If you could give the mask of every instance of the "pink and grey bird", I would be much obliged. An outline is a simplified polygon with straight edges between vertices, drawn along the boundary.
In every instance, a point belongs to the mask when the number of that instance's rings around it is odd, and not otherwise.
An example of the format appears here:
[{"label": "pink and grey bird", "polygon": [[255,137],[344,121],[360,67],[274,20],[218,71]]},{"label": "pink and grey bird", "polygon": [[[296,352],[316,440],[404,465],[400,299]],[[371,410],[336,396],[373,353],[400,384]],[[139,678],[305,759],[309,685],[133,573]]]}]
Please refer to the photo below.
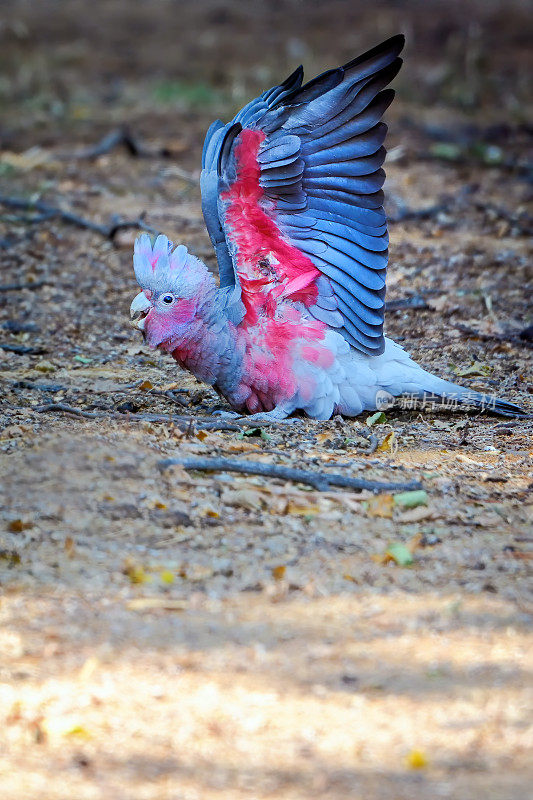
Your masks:
[{"label": "pink and grey bird", "polygon": [[389,399],[406,394],[417,397],[431,395],[489,408],[505,415],[521,412],[515,405],[472,392],[434,376],[418,366],[400,346],[383,335],[385,279],[388,257],[388,237],[383,195],[386,126],[381,120],[395,93],[387,87],[400,70],[404,36],[395,36],[363,55],[302,85],[303,72],[300,66],[289,78],[245,106],[230,123],[214,122],[206,135],[202,163],[201,186],[203,216],[217,255],[220,277],[219,288],[205,265],[180,245],[176,247],[162,234],[153,241],[144,233],[135,242],[134,269],[141,291],[131,303],[131,315],[149,346],[169,352],[180,365],[214,388],[238,412],[283,419],[298,409],[323,421],[338,413],[351,417],[384,406]]}]

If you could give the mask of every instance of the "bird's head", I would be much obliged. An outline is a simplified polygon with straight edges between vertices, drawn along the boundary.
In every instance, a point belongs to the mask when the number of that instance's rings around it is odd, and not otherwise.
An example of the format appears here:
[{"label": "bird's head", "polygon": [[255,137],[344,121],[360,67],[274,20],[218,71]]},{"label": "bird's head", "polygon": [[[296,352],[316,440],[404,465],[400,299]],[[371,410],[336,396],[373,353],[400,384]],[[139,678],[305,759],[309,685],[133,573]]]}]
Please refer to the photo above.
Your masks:
[{"label": "bird's head", "polygon": [[190,254],[184,245],[174,246],[165,235],[158,235],[153,245],[148,234],[144,233],[136,239],[133,260],[135,275],[141,291],[134,299],[129,310],[133,326],[142,331],[147,344],[153,348],[161,346],[170,351],[184,340],[192,329],[196,329],[198,320],[205,312],[216,291],[214,279],[202,262]]}]

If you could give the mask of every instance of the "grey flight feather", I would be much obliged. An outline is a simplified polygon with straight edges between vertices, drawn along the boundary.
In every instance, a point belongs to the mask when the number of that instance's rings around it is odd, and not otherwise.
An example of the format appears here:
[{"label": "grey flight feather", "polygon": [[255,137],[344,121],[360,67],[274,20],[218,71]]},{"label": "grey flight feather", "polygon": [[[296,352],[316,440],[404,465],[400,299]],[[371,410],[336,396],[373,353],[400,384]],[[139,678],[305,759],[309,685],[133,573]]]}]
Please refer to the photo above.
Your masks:
[{"label": "grey flight feather", "polygon": [[399,34],[341,67],[326,72],[302,86],[303,72],[301,66],[283,83],[267,91],[244,107],[230,123],[215,122],[209,129],[204,146],[201,184],[203,214],[218,258],[221,286],[234,289],[227,300],[235,303],[234,317],[240,317],[240,289],[236,271],[236,252],[224,220],[225,208],[219,196],[236,178],[234,152],[241,130],[248,127],[262,131],[266,136],[259,149],[260,183],[266,196],[276,204],[273,218],[283,236],[309,258],[325,278],[316,281],[320,296],[308,312],[342,333],[354,348],[367,355],[379,355],[384,349],[383,327],[385,276],[388,259],[388,237],[383,195],[386,126],[380,120],[395,95],[393,91],[385,88],[397,74],[402,63],[399,57],[405,38]]}]

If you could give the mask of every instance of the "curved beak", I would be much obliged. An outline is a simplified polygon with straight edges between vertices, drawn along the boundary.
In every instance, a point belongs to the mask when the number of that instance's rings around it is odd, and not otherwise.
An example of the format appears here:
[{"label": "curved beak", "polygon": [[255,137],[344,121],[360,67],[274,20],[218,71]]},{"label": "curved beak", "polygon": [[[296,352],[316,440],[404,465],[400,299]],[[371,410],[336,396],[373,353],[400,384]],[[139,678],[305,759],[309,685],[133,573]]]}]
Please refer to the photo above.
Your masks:
[{"label": "curved beak", "polygon": [[147,314],[152,307],[152,303],[148,299],[144,293],[145,292],[140,292],[133,300],[130,307],[130,316],[133,326],[142,331],[144,330],[145,319]]}]

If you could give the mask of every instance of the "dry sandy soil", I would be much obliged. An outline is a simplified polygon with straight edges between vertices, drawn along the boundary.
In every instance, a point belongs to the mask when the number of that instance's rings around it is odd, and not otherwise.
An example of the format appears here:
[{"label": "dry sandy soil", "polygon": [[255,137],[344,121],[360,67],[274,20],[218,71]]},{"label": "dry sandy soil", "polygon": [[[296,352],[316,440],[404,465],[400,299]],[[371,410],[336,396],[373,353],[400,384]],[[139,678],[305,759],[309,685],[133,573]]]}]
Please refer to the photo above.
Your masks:
[{"label": "dry sandy soil", "polygon": [[[145,348],[127,321],[129,303],[136,290],[130,262],[135,229],[121,230],[113,240],[32,209],[0,208],[0,483],[0,782],[4,800],[308,800],[430,800],[523,800],[531,784],[531,422],[431,409],[395,409],[369,428],[366,419],[315,423],[301,418],[291,427],[212,429],[220,399],[164,357]],[[27,2],[4,2],[0,30],[1,98],[5,111],[0,129],[0,195],[40,200],[105,225],[115,213],[132,220],[145,211],[147,224],[186,244],[214,268],[214,260],[200,214],[198,172],[203,133],[215,116],[227,117],[246,100],[303,61],[311,75],[402,29],[409,35],[406,61],[389,121],[388,205],[392,221],[389,301],[417,298],[421,307],[390,311],[387,330],[424,365],[441,375],[512,400],[532,413],[528,241],[530,200],[527,25],[531,5],[525,2],[235,3]],[[308,486],[252,476],[159,469],[161,458],[183,456],[221,456],[394,482],[420,480],[427,495],[414,509],[402,506],[393,492],[316,491]],[[92,159],[82,152],[125,123],[149,152],[138,158],[120,146]],[[59,411],[60,404],[89,413],[87,417]]]}]

